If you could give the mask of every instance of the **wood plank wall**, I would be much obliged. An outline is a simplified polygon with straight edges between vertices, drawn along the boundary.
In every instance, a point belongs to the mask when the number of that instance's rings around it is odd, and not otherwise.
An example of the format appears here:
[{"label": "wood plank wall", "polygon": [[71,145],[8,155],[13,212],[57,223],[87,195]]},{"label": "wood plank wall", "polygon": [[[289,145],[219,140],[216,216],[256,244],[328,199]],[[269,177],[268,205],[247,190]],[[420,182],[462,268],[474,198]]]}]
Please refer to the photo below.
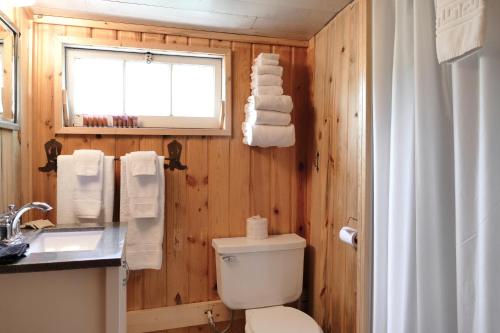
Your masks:
[{"label": "wood plank wall", "polygon": [[[211,238],[244,235],[246,218],[255,214],[269,217],[271,233],[295,232],[306,237],[306,163],[309,122],[309,87],[307,65],[307,48],[301,47],[218,40],[141,32],[39,23],[34,24],[32,143],[31,147],[33,199],[56,205],[56,173],[40,173],[37,168],[46,162],[43,144],[54,136],[53,95],[53,44],[54,37],[62,35],[71,36],[159,42],[169,44],[184,44],[231,48],[233,52],[232,86],[233,102],[233,137],[162,137],[69,135],[56,137],[63,145],[63,154],[71,154],[75,149],[86,148],[102,149],[107,155],[119,156],[135,150],[154,150],[159,154],[168,155],[166,145],[176,138],[183,146],[182,162],[190,168],[185,171],[166,171],[166,210],[163,267],[158,271],[148,270],[133,272],[128,283],[128,309],[132,310],[182,304],[217,299],[214,255],[211,245]],[[284,70],[284,90],[294,98],[293,120],[297,130],[297,143],[295,147],[284,149],[268,149],[250,148],[242,144],[241,124],[244,117],[243,107],[250,92],[250,73],[252,60],[259,52],[279,52]],[[174,330],[178,333],[208,331],[205,327]],[[52,221],[56,220],[55,211],[48,216]]]},{"label": "wood plank wall", "polygon": [[310,232],[309,266],[310,310],[315,319],[323,328],[325,333],[336,332],[348,333],[356,331],[357,254],[354,249],[339,241],[338,234],[341,228],[348,225],[357,228],[360,214],[359,193],[360,186],[359,182],[361,161],[360,138],[362,130],[360,126],[361,85],[359,48],[361,31],[359,1],[357,0],[349,5],[310,41],[308,53],[310,67],[313,71],[312,91],[314,108],[313,117],[314,121],[310,155],[308,160],[312,162],[319,153],[317,168],[313,164],[309,169],[307,181],[309,202],[307,206]]},{"label": "wood plank wall", "polygon": [[24,136],[28,133],[29,129],[25,127],[30,105],[29,100],[29,93],[30,89],[28,76],[29,62],[29,54],[31,39],[31,24],[29,18],[29,14],[22,9],[9,7],[2,7],[2,10],[17,27],[23,36],[20,40],[20,50],[21,86],[20,105],[21,121],[21,131],[15,131],[8,129],[0,129],[0,213],[5,212],[9,204],[15,204],[19,206],[29,194],[21,180],[27,178],[29,167],[23,162],[26,162],[22,156],[22,152],[25,148],[25,143]]}]

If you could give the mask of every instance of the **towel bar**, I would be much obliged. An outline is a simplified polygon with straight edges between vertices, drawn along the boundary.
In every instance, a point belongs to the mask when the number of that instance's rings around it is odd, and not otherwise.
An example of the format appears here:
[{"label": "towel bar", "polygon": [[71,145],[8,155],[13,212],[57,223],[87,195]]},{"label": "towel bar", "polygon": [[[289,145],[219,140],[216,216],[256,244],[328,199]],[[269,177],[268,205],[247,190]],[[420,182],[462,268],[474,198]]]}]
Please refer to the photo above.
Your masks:
[{"label": "towel bar", "polygon": [[[39,171],[47,173],[51,171],[57,172],[57,157],[61,154],[63,145],[55,139],[51,139],[44,144],[45,154],[46,152],[47,162],[45,166],[39,167]],[[182,150],[182,145],[176,140],[174,140],[167,145],[169,154],[169,158],[165,158],[164,168],[172,171],[176,169],[181,170],[185,170],[189,168],[180,161]],[[114,160],[119,161],[121,157],[115,157]]]}]

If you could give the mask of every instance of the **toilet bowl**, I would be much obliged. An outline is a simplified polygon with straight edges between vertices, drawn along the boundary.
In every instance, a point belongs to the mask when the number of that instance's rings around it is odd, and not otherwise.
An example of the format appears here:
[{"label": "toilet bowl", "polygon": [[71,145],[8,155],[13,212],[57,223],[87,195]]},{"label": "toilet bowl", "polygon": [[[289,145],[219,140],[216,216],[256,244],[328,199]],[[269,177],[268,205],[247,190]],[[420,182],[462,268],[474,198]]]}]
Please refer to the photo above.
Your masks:
[{"label": "toilet bowl", "polygon": [[232,310],[244,309],[246,317],[245,333],[322,333],[320,326],[307,314],[291,307],[283,306],[298,300],[302,292],[304,251],[306,244],[306,240],[294,233],[284,235],[274,235],[262,240],[255,240],[244,237],[213,239],[212,245],[215,249],[218,293],[223,303]]},{"label": "toilet bowl", "polygon": [[245,311],[246,322],[245,329],[245,333],[322,333],[321,329],[314,319],[305,313],[293,308],[284,306],[277,306],[265,308],[253,309]]}]

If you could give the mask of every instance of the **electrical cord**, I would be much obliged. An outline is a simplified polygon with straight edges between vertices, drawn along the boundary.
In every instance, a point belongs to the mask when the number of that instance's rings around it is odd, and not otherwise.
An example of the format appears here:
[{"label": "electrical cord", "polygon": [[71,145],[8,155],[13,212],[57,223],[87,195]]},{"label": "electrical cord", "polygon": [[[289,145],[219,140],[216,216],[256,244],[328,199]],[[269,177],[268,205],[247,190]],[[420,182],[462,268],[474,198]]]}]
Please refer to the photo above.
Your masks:
[{"label": "electrical cord", "polygon": [[235,311],[231,310],[230,321],[227,327],[220,331],[217,329],[214,320],[212,310],[209,310],[206,312],[207,316],[209,325],[213,333],[226,333],[230,331],[233,321],[234,312]]}]

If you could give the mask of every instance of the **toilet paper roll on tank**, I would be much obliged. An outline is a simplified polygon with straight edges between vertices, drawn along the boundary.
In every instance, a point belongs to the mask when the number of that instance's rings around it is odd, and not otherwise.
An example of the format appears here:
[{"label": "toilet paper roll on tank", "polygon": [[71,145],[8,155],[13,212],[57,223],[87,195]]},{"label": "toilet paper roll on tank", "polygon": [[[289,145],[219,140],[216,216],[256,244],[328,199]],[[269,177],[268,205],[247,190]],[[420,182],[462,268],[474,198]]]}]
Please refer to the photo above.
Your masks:
[{"label": "toilet paper roll on tank", "polygon": [[251,217],[247,219],[246,224],[246,236],[248,239],[259,240],[268,238],[268,219],[260,216],[261,215],[257,215]]}]

